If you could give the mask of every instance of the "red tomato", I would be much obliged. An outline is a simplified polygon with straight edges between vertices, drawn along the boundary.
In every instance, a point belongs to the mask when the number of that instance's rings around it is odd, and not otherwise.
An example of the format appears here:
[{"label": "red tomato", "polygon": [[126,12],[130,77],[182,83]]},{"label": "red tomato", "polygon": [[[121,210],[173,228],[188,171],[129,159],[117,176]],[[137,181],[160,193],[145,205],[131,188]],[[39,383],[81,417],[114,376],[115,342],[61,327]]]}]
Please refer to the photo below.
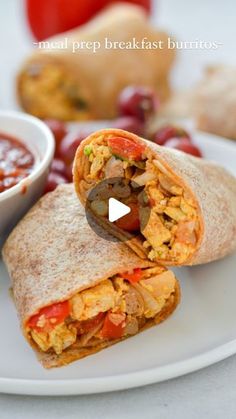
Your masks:
[{"label": "red tomato", "polygon": [[69,182],[72,182],[73,180],[73,173],[72,171],[73,167],[73,163],[69,165],[67,165],[66,170],[66,176]]},{"label": "red tomato", "polygon": [[84,321],[80,322],[79,327],[78,325],[78,330],[79,334],[82,334],[87,333],[99,324],[105,315],[105,313],[99,313],[99,314],[91,319]]},{"label": "red tomato", "polygon": [[85,1],[79,0],[26,0],[27,8],[27,14],[29,23],[33,34],[38,41],[76,27],[86,22],[102,8],[105,6],[106,0],[87,0]]},{"label": "red tomato", "polygon": [[202,157],[202,154],[199,148],[192,143],[190,142],[188,138],[174,138],[172,139],[167,141],[165,144],[166,147],[173,148],[194,156],[198,157]]},{"label": "red tomato", "polygon": [[44,121],[49,128],[52,132],[54,136],[56,145],[56,150],[55,154],[57,155],[58,154],[59,146],[62,140],[67,133],[67,131],[66,127],[64,123],[60,121],[52,119],[50,119]]},{"label": "red tomato", "polygon": [[127,205],[131,208],[131,209],[130,213],[122,217],[115,222],[115,225],[119,228],[123,230],[131,232],[136,231],[140,229],[139,212],[139,208],[137,204],[135,203],[131,203]]},{"label": "red tomato", "polygon": [[126,272],[121,274],[121,277],[127,280],[131,283],[135,283],[139,281],[142,277],[142,272],[141,268],[135,268],[132,273]]},{"label": "red tomato", "polygon": [[[68,301],[63,301],[65,302],[53,304],[49,306],[42,308],[39,312],[39,313],[31,317],[28,323],[29,327],[38,331],[49,331],[55,327],[57,325],[61,323],[65,320],[65,318],[69,316],[70,312],[70,308],[69,303]],[[40,317],[43,316],[42,321],[42,326],[37,323],[41,320]]]},{"label": "red tomato", "polygon": [[159,101],[155,93],[151,88],[143,86],[128,86],[122,90],[118,98],[118,107],[120,115],[127,116],[131,116],[136,118],[140,121],[144,122],[150,118],[156,112],[159,107]]},{"label": "red tomato", "polygon": [[[115,3],[119,0],[41,0],[26,0],[26,10],[29,23],[33,34],[38,41],[62,32],[72,29],[85,23],[99,11],[99,10],[112,3]],[[150,13],[151,8],[151,0],[125,0],[123,1],[141,5]]]},{"label": "red tomato", "polygon": [[170,125],[168,125],[161,128],[154,134],[153,139],[154,142],[159,145],[163,145],[169,140],[173,138],[179,137],[183,137],[187,139],[191,140],[190,136],[184,129]]},{"label": "red tomato", "polygon": [[108,140],[108,144],[111,148],[112,153],[122,158],[137,161],[142,159],[142,155],[145,149],[145,145],[143,144],[136,143],[126,138],[120,137],[113,137]]},{"label": "red tomato", "polygon": [[106,316],[105,318],[103,327],[101,331],[101,334],[103,338],[112,339],[118,339],[122,337],[126,323],[126,321],[125,323],[126,317],[125,313],[114,313],[110,311],[109,311]]},{"label": "red tomato", "polygon": [[59,154],[61,159],[68,165],[69,165],[73,162],[76,151],[82,140],[86,138],[91,132],[86,132],[83,131],[79,132],[71,132],[66,135],[63,139],[60,145],[59,150]]},{"label": "red tomato", "polygon": [[68,181],[65,177],[60,174],[55,172],[50,172],[48,178],[47,183],[45,188],[44,193],[50,192],[56,189],[57,186],[61,184],[68,183]]}]

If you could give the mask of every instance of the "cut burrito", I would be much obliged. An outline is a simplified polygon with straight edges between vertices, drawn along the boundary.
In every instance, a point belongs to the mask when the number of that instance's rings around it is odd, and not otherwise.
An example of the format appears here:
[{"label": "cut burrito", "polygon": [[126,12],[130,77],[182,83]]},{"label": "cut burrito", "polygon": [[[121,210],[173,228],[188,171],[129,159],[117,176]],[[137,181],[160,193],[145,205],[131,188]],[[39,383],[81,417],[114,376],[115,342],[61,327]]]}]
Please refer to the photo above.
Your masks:
[{"label": "cut burrito", "polygon": [[[84,205],[91,190],[102,180],[117,177],[131,181],[131,193],[129,197],[120,201],[131,207],[131,213],[112,224],[107,221],[108,213],[105,204],[94,206],[93,210],[96,216],[102,218],[110,232],[120,238],[126,238],[126,244],[132,248],[140,257],[147,257],[151,260],[166,265],[189,265],[209,262],[223,257],[233,251],[236,246],[236,179],[223,168],[212,162],[194,157],[173,149],[161,147],[151,142],[144,140],[133,134],[120,130],[109,129],[96,132],[83,141],[79,147],[75,157],[73,170],[75,187],[79,198]],[[131,230],[135,230],[136,237],[130,237]],[[146,221],[147,210],[149,210],[149,217]]]},{"label": "cut burrito", "polygon": [[134,5],[123,4],[109,7],[84,26],[41,42],[41,47],[31,55],[23,66],[18,77],[17,86],[19,101],[24,110],[41,118],[55,118],[61,120],[107,119],[117,116],[117,98],[121,90],[128,85],[143,85],[154,89],[162,103],[169,95],[169,73],[175,57],[175,51],[168,48],[168,34],[159,31],[151,26],[143,9]]},{"label": "cut burrito", "polygon": [[173,273],[149,261],[142,260],[123,244],[105,240],[95,234],[87,224],[85,214],[75,194],[73,185],[63,185],[44,197],[33,207],[12,232],[3,249],[3,257],[13,284],[13,294],[24,335],[38,354],[41,361],[46,368],[62,366],[98,351],[137,333],[166,319],[174,310],[179,302],[180,292],[178,283]]}]

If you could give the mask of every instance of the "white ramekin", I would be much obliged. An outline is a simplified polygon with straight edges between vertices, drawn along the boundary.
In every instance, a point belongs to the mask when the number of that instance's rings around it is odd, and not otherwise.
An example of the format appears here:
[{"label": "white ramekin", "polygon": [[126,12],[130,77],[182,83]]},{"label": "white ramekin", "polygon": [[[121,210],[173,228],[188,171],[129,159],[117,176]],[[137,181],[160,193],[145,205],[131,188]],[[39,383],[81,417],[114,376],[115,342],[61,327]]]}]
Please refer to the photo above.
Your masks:
[{"label": "white ramekin", "polygon": [[13,111],[0,111],[0,133],[9,135],[21,141],[33,154],[35,158],[35,165],[32,172],[29,176],[13,187],[1,193],[0,194],[0,247],[11,230],[20,219],[42,194],[46,181],[52,159],[54,154],[55,144],[53,136],[50,130],[43,122],[36,118],[27,114]]}]

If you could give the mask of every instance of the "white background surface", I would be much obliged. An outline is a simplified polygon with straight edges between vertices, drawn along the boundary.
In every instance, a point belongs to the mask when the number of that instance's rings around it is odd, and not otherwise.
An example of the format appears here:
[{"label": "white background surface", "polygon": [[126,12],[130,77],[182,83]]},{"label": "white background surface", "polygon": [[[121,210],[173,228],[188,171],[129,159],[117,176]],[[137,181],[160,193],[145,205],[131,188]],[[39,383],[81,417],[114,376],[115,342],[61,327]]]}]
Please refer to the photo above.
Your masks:
[{"label": "white background surface", "polygon": [[[225,361],[196,373],[164,383],[133,390],[110,394],[63,398],[41,398],[0,395],[0,418],[40,418],[44,416],[48,418],[66,417],[71,418],[143,418],[147,419],[152,418],[194,418],[205,417],[217,419],[224,417],[228,419],[235,418],[236,412],[236,356]],[[180,87],[187,87],[199,78],[204,65],[221,61],[231,63],[236,61],[235,48],[236,32],[235,27],[236,3],[232,0],[223,1],[211,0],[159,0],[154,2],[159,6],[157,17],[163,26],[168,27],[178,39],[187,40],[201,39],[222,42],[223,46],[216,51],[183,51],[179,56],[173,79],[175,86]],[[1,55],[0,70],[0,109],[14,106],[14,90],[13,86],[14,75],[20,63],[31,46],[30,40],[26,31],[22,25],[23,19],[20,6],[24,0],[0,0],[0,51]]]}]

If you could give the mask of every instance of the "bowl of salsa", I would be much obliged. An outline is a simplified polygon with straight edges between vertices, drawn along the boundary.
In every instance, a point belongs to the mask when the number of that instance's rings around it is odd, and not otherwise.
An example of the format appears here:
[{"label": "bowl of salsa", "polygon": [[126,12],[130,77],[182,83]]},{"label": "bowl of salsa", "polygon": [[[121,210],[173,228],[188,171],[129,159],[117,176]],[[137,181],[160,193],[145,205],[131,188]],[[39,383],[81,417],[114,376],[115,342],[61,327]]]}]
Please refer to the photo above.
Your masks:
[{"label": "bowl of salsa", "polygon": [[10,136],[5,133],[0,133],[0,194],[16,185],[32,173],[36,160],[34,154],[29,150],[25,144],[19,140]]},{"label": "bowl of salsa", "polygon": [[0,247],[11,230],[20,219],[37,200],[41,195],[44,189],[54,152],[54,139],[49,129],[43,122],[36,118],[20,112],[14,112],[0,111]]}]

